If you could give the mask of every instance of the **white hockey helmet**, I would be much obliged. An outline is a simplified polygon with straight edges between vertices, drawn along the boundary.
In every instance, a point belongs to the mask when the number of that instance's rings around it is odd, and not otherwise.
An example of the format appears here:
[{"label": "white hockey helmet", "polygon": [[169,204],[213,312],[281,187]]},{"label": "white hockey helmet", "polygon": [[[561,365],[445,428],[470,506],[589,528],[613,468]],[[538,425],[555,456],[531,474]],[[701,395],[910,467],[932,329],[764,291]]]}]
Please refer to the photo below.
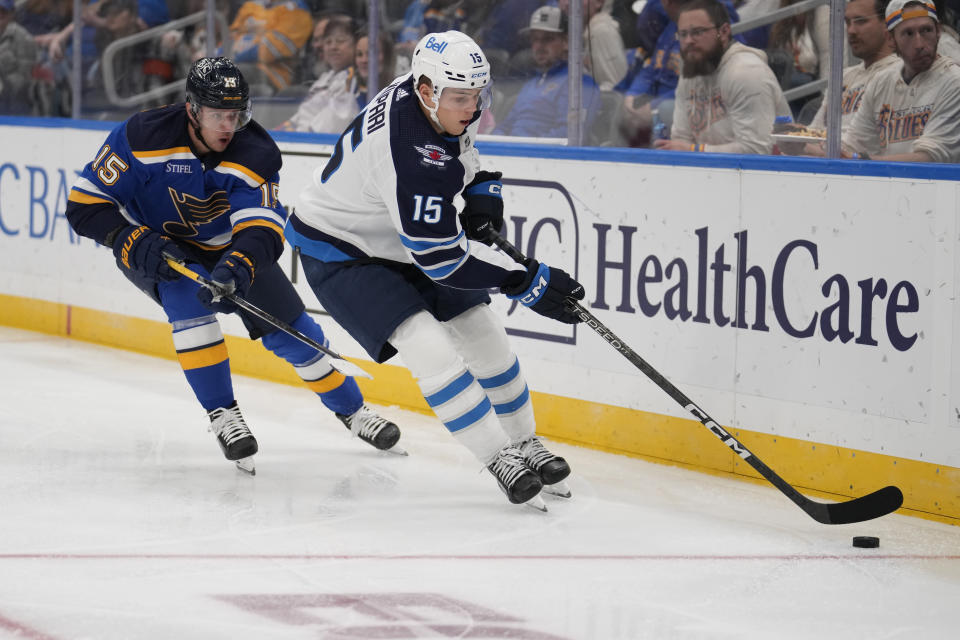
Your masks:
[{"label": "white hockey helmet", "polygon": [[[490,66],[481,48],[468,36],[461,32],[452,30],[447,32],[426,34],[417,44],[412,55],[411,68],[415,88],[421,77],[427,77],[432,84],[435,100],[433,108],[426,104],[417,91],[417,95],[423,105],[430,113],[432,119],[439,125],[436,113],[444,89],[483,89],[491,83]],[[478,102],[477,110],[489,107],[489,91],[481,91],[481,98]]]}]

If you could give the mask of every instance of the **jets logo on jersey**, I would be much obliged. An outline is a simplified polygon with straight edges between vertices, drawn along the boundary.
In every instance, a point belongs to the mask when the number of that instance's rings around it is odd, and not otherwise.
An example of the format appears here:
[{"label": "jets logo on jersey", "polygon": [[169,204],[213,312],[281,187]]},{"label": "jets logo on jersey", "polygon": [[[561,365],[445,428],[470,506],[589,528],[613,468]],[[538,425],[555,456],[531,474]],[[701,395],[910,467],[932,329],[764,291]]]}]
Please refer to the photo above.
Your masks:
[{"label": "jets logo on jersey", "polygon": [[169,235],[184,238],[190,238],[198,235],[197,226],[209,223],[222,215],[229,213],[230,209],[230,204],[225,191],[216,191],[204,200],[186,193],[179,193],[175,189],[168,187],[168,191],[180,217],[180,221],[168,221],[163,224],[164,231]]},{"label": "jets logo on jersey", "polygon": [[445,166],[446,161],[451,160],[452,156],[446,153],[444,149],[435,145],[428,144],[423,147],[414,145],[414,147],[423,157],[421,160],[422,163],[441,167]]}]

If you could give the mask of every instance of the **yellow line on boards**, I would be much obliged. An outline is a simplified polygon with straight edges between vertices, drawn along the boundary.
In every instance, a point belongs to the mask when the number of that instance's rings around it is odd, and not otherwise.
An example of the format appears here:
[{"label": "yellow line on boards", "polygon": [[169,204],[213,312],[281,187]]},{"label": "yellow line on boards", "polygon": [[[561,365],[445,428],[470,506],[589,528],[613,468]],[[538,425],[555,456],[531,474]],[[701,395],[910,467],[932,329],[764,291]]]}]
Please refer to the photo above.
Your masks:
[{"label": "yellow line on boards", "polygon": [[[836,500],[863,495],[892,483],[904,491],[905,501],[901,513],[960,526],[960,469],[925,462],[732,428],[730,432],[792,485],[811,495]],[[562,442],[718,475],[766,484],[747,463],[717,442],[716,438],[697,421],[537,392],[532,393],[539,434]],[[171,359],[177,359],[167,323],[33,299],[0,294],[0,324],[79,339]],[[373,402],[396,405],[423,413],[431,413],[410,373],[403,367],[364,362],[364,367],[374,375],[374,380],[357,379],[366,398]],[[272,355],[258,341],[227,335],[225,339],[233,372],[280,383],[305,386],[289,364]]]}]

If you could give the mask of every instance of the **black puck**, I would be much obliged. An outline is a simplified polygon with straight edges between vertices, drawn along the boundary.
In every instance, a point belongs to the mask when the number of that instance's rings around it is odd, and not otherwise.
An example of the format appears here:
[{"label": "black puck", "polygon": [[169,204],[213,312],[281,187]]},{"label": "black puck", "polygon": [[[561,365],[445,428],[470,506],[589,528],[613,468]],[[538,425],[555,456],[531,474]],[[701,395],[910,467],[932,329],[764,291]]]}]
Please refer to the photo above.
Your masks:
[{"label": "black puck", "polygon": [[852,543],[854,547],[865,548],[875,548],[879,547],[879,538],[872,536],[854,536]]}]

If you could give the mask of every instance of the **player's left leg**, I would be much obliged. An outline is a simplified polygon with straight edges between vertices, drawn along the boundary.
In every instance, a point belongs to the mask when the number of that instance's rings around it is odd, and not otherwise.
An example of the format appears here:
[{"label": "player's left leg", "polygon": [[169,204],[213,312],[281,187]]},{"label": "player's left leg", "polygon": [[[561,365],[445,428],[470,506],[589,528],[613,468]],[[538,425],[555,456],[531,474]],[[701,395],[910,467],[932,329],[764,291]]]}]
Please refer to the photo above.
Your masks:
[{"label": "player's left leg", "polygon": [[258,450],[257,441],[247,426],[234,397],[228,354],[222,331],[215,314],[201,304],[196,296],[197,284],[185,278],[180,278],[171,282],[160,282],[153,291],[164,310],[172,329],[173,344],[185,376],[197,399],[207,412],[210,420],[209,428],[215,435],[225,458],[236,462],[239,468],[249,473],[254,473],[252,457]]},{"label": "player's left leg", "polygon": [[510,347],[507,334],[500,320],[487,304],[478,304],[444,323],[462,357],[489,399],[497,416],[514,445],[520,449],[528,466],[538,474],[545,485],[551,485],[563,481],[571,472],[566,460],[548,451],[535,433],[536,425],[528,387],[515,354]]},{"label": "player's left leg", "polygon": [[[383,450],[392,449],[400,437],[400,431],[396,424],[378,415],[364,403],[364,398],[355,380],[336,371],[330,363],[330,358],[285,332],[240,312],[253,338],[260,336],[264,347],[293,366],[297,374],[331,411],[356,435],[376,448]],[[296,329],[324,346],[330,346],[320,326],[306,313],[304,304],[287,277],[276,264],[259,271],[247,297],[250,302],[286,322]]]}]

